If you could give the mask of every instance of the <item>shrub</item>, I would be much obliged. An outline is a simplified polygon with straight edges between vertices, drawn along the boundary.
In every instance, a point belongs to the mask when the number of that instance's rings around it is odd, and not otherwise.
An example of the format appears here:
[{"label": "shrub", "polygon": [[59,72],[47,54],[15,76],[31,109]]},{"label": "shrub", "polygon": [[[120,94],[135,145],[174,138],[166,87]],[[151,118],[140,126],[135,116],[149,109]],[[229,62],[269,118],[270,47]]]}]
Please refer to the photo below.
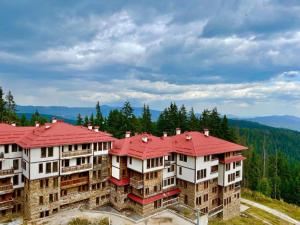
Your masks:
[{"label": "shrub", "polygon": [[68,224],[69,225],[92,225],[92,223],[88,220],[84,218],[75,218],[71,220]]}]

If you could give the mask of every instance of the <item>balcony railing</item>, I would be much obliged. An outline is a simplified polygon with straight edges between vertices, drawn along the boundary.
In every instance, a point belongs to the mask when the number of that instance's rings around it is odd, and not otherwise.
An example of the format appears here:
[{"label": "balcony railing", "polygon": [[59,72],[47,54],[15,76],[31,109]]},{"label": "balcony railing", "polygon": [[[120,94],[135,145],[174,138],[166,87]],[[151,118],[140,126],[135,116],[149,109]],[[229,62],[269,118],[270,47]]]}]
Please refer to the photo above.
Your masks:
[{"label": "balcony railing", "polygon": [[175,197],[177,198],[170,199],[165,201],[163,201],[162,206],[164,207],[169,206],[175,204],[179,202],[179,197]]},{"label": "balcony railing", "polygon": [[61,187],[64,187],[76,185],[88,183],[88,177],[82,177],[80,178],[79,178],[68,180],[61,181]]},{"label": "balcony railing", "polygon": [[6,198],[8,199],[1,200],[0,203],[0,209],[3,210],[8,209],[13,207],[13,198]]},{"label": "balcony railing", "polygon": [[107,162],[103,162],[100,164],[96,164],[92,165],[94,166],[94,169],[103,169],[108,167],[108,163]]},{"label": "balcony railing", "polygon": [[130,179],[130,185],[137,189],[140,189],[144,187],[144,181],[138,178],[133,177],[131,178]]},{"label": "balcony railing", "polygon": [[90,149],[85,149],[83,150],[78,150],[74,151],[62,152],[62,157],[71,157],[76,156],[87,155],[92,154],[92,150]]},{"label": "balcony railing", "polygon": [[14,191],[13,190],[13,185],[11,184],[7,184],[5,185],[0,185],[0,192]]},{"label": "balcony railing", "polygon": [[0,176],[14,175],[12,174],[14,174],[14,170],[12,167],[11,169],[1,170],[0,172]]},{"label": "balcony railing", "polygon": [[81,170],[90,169],[92,168],[92,164],[83,164],[81,165],[74,166],[68,167],[63,167],[62,170],[63,173],[72,172]]},{"label": "balcony railing", "polygon": [[171,165],[171,161],[167,160],[165,160],[164,163],[165,166],[170,166]]},{"label": "balcony railing", "polygon": [[211,210],[210,210],[208,214],[210,215],[208,216],[212,216],[215,215],[219,213],[223,210],[223,205],[220,205],[216,207]]}]

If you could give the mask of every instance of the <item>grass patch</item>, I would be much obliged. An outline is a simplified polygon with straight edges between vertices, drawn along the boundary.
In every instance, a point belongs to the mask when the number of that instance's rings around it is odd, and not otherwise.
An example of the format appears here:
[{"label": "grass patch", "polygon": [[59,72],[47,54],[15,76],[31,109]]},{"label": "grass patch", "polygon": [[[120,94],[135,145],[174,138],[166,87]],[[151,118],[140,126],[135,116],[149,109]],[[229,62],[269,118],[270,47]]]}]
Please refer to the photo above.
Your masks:
[{"label": "grass patch", "polygon": [[293,218],[297,220],[300,220],[300,207],[299,207],[295,205],[286,203],[286,202],[270,198],[258,192],[255,192],[248,189],[243,189],[242,192],[242,197],[262,204],[282,212]]},{"label": "grass patch", "polygon": [[78,217],[73,219],[67,224],[70,225],[109,225],[109,219],[106,217],[100,218],[99,220],[95,221],[91,221],[85,218],[80,218]]},{"label": "grass patch", "polygon": [[229,220],[224,221],[220,219],[214,219],[209,221],[209,225],[254,225],[252,224],[259,225],[266,225],[266,224],[250,215],[246,214],[248,213],[244,213],[240,216],[236,217]]},{"label": "grass patch", "polygon": [[247,211],[248,216],[249,215],[253,215],[257,216],[262,219],[272,224],[277,225],[277,224],[279,225],[283,224],[287,225],[292,224],[286,221],[281,219],[278,217],[264,211],[260,209],[253,207],[249,208]]}]

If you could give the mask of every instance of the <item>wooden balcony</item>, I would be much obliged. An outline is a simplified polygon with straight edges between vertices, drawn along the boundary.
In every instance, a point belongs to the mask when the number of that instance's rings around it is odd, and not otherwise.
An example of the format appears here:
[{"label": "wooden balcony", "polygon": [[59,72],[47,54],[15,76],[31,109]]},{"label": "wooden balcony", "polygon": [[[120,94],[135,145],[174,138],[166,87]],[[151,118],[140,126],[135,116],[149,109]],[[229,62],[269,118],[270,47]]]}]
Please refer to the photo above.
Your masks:
[{"label": "wooden balcony", "polygon": [[164,163],[165,166],[170,166],[171,165],[171,161],[167,160],[165,160]]},{"label": "wooden balcony", "polygon": [[84,164],[75,166],[67,167],[63,167],[62,169],[62,173],[76,172],[79,171],[83,170],[92,169],[92,164],[88,163],[90,164]]},{"label": "wooden balcony", "polygon": [[61,181],[61,188],[66,188],[82,185],[87,184],[89,182],[89,178],[87,177],[81,177],[79,178],[68,180]]},{"label": "wooden balcony", "polygon": [[208,214],[209,216],[210,217],[211,217],[218,214],[219,213],[223,211],[223,205],[220,205],[210,210]]},{"label": "wooden balcony", "polygon": [[94,170],[101,169],[106,169],[108,167],[108,163],[107,162],[103,162],[100,164],[94,164],[93,167]]},{"label": "wooden balcony", "polygon": [[162,206],[165,207],[175,204],[179,203],[179,197],[175,197],[177,198],[170,199],[165,201],[163,201]]},{"label": "wooden balcony", "polygon": [[73,157],[79,156],[90,155],[92,154],[92,150],[90,149],[85,149],[83,150],[78,150],[74,151],[62,152],[62,158]]},{"label": "wooden balcony", "polygon": [[1,170],[0,171],[0,177],[3,176],[13,176],[14,172],[14,170],[12,167],[11,169]]},{"label": "wooden balcony", "polygon": [[11,184],[7,184],[1,185],[0,183],[0,194],[8,193],[13,192],[13,185]]},{"label": "wooden balcony", "polygon": [[4,200],[1,200],[0,203],[0,210],[3,210],[13,208],[13,198],[8,198]]},{"label": "wooden balcony", "polygon": [[135,188],[138,189],[140,189],[144,187],[144,182],[143,180],[138,178],[133,177],[131,178],[130,179],[130,185]]}]

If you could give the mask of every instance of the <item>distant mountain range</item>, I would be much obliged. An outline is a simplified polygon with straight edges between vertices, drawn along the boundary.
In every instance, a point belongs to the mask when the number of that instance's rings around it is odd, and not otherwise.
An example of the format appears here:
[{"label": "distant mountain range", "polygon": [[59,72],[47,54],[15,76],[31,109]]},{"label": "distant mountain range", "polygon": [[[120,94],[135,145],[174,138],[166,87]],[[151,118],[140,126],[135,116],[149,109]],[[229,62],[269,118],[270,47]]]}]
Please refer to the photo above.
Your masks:
[{"label": "distant mountain range", "polygon": [[[51,118],[53,115],[66,121],[72,123],[74,123],[79,112],[83,117],[87,115],[90,116],[93,112],[95,116],[95,107],[75,107],[53,106],[22,106],[18,105],[17,110],[18,114],[24,114],[28,117],[37,110],[41,114],[45,115],[47,118]],[[240,118],[234,115],[228,115],[228,117],[237,120],[245,120],[254,122],[273,127],[280,128],[284,128],[293,130],[300,131],[300,118],[295,116],[283,115],[266,116],[247,118]],[[121,107],[115,107],[106,105],[102,105],[101,108],[102,113],[104,116],[108,116],[109,112],[114,109],[121,109]],[[157,110],[151,110],[152,118],[153,120],[157,120],[161,111]],[[134,112],[136,116],[140,116],[142,113],[143,107],[134,107]]]}]

